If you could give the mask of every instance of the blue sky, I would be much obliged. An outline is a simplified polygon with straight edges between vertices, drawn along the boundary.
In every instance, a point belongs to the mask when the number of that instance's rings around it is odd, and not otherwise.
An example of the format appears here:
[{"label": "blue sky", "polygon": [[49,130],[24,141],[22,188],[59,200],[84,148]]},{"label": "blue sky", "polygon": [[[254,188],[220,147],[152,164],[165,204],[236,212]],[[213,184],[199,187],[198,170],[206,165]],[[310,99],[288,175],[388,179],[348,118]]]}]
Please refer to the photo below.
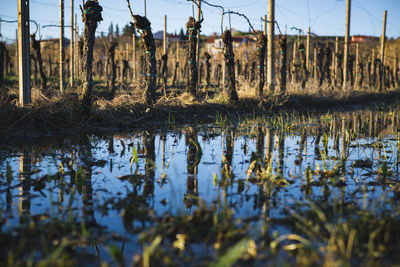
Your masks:
[{"label": "blue sky", "polygon": [[[310,26],[313,32],[319,35],[344,35],[346,0],[276,0],[276,19],[284,32],[287,27],[287,34],[293,34],[297,33],[290,27],[295,27],[306,30]],[[400,37],[400,0],[352,0],[352,8],[351,35],[362,34],[379,36],[382,30],[383,10],[388,10],[387,36],[392,37]],[[187,19],[192,13],[192,4],[184,0],[147,0],[147,13],[152,25],[153,30],[157,31],[163,29],[163,16],[168,15],[168,32],[174,32],[185,26]],[[246,14],[250,18],[254,28],[261,28],[262,24],[260,18],[267,13],[267,0],[209,0],[209,2],[223,6],[228,9]],[[107,32],[110,23],[119,24],[120,28],[131,20],[127,9],[126,0],[98,0],[104,9],[103,14],[104,21],[99,25],[98,34],[102,31]],[[30,0],[30,17],[42,25],[59,23],[59,0]],[[221,12],[217,9],[203,5],[205,20],[202,26],[202,34],[220,33],[220,16]],[[17,19],[17,0],[0,0],[0,17],[5,20],[12,20]],[[16,24],[1,23],[1,32],[7,41],[12,42],[15,38]],[[232,27],[241,30],[247,30],[248,26],[242,18],[232,16],[231,21]],[[144,11],[144,0],[130,0],[135,13],[143,15]],[[40,33],[45,38],[58,36],[58,28],[43,28]],[[70,24],[70,14],[71,0],[65,0],[65,25]],[[78,13],[78,26],[82,29],[79,6],[83,1],[75,0],[75,13]],[[69,38],[69,28],[65,33]],[[229,22],[227,17],[224,22]]]}]

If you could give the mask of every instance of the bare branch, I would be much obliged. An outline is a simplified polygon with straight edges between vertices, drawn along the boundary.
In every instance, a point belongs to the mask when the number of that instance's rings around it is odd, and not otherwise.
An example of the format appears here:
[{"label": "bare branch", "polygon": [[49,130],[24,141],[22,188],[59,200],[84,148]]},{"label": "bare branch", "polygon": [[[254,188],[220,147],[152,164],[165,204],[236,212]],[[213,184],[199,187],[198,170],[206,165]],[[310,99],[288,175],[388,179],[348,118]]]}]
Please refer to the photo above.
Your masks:
[{"label": "bare branch", "polygon": [[229,12],[224,12],[224,14],[232,14],[237,15],[246,19],[246,20],[253,32],[257,35],[259,34],[254,28],[251,23],[247,16],[243,14],[233,11],[227,11]]},{"label": "bare branch", "polygon": [[[201,18],[199,22],[202,23],[204,20],[204,16],[200,6],[199,5],[195,0],[186,0],[193,3],[197,6],[200,11]],[[126,0],[128,1],[130,0]]]}]

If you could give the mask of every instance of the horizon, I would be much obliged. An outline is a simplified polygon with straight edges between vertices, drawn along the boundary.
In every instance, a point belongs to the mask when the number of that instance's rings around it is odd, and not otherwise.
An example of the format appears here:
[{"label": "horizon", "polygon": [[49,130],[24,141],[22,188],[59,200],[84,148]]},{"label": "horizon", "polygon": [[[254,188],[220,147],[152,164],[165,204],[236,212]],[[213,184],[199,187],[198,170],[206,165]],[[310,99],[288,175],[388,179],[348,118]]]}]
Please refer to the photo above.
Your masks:
[{"label": "horizon", "polygon": [[[283,33],[287,32],[288,36],[297,35],[297,31],[290,28],[295,27],[302,29],[304,35],[310,25],[312,32],[320,36],[344,36],[345,30],[345,16],[346,0],[328,0],[324,1],[308,0],[284,0],[276,4],[276,20],[280,25]],[[384,9],[388,10],[387,28],[386,35],[388,39],[400,37],[400,7],[396,0],[383,0],[378,3],[372,0],[362,1],[353,0],[351,14],[351,36],[361,35],[381,37]],[[147,16],[152,24],[153,32],[163,31],[164,14],[167,15],[167,33],[178,33],[185,25],[188,17],[193,14],[192,3],[181,0],[154,0],[154,2],[147,1]],[[59,38],[59,30],[55,28],[41,28],[45,25],[52,24],[59,24],[59,5],[57,0],[30,0],[30,19],[37,21],[40,25],[39,35],[44,39],[50,39]],[[96,35],[107,34],[109,25],[113,22],[114,28],[118,25],[121,33],[124,26],[128,24],[131,20],[125,0],[99,0],[103,8],[103,20],[96,31]],[[246,4],[239,0],[225,1],[216,1],[226,8],[245,14],[250,20],[256,30],[260,30],[264,27],[261,19],[267,12],[267,6],[266,1],[256,0]],[[211,36],[215,32],[220,36],[221,20],[221,10],[202,4],[205,20],[202,24],[202,36]],[[17,20],[17,0],[4,0],[3,8],[0,14],[0,18],[4,20]],[[1,32],[3,36],[3,40],[9,43],[15,42],[15,32],[17,28],[17,23],[3,23],[1,25]],[[231,27],[243,32],[247,32],[249,27],[245,20],[236,16],[231,16]],[[135,14],[144,15],[143,1],[131,1]],[[74,1],[74,11],[78,18],[78,27],[81,34],[82,31],[82,23],[80,18],[79,1]],[[65,25],[70,25],[70,0],[65,0]],[[70,39],[70,29],[65,27],[65,38]],[[229,26],[229,17],[224,16],[224,27]],[[34,31],[34,24],[30,31]],[[153,8],[161,5],[162,8]],[[48,15],[43,19],[43,14]],[[116,2],[120,2],[119,6]]]}]

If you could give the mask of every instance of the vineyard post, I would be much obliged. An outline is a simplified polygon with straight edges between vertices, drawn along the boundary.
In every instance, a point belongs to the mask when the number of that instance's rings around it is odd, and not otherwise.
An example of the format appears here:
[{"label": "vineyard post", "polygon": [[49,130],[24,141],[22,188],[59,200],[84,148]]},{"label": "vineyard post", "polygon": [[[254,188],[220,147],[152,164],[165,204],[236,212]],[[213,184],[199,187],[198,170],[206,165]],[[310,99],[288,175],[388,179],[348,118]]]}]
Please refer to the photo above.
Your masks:
[{"label": "vineyard post", "polygon": [[307,72],[310,72],[310,47],[311,35],[311,31],[309,26],[307,35],[306,52],[306,64]]},{"label": "vineyard post", "polygon": [[383,29],[381,39],[381,61],[384,66],[385,63],[385,53],[386,35],[386,30],[387,14],[387,10],[384,11],[383,22]]},{"label": "vineyard post", "polygon": [[[198,73],[200,73],[200,38],[200,29],[197,33],[197,50],[196,61]],[[201,19],[201,0],[198,0],[197,15],[197,21],[200,21]],[[197,79],[197,87],[198,89],[201,81],[199,80],[201,79]]]},{"label": "vineyard post", "polygon": [[292,82],[297,82],[297,69],[296,65],[297,61],[296,63],[297,51],[297,43],[298,45],[297,41],[293,43],[293,47],[292,60],[292,74],[293,74],[292,78]]},{"label": "vineyard post", "polygon": [[349,42],[350,28],[350,24],[351,4],[351,0],[347,0],[346,15],[346,31],[345,36],[344,51],[343,70],[343,89],[346,89],[346,87],[348,79],[348,68],[349,48]]},{"label": "vineyard post", "polygon": [[75,62],[74,57],[74,0],[71,0],[71,31],[70,50],[70,71],[71,75],[70,79],[70,83],[71,89],[74,85],[74,70],[75,72],[74,66]]},{"label": "vineyard post", "polygon": [[19,49],[18,38],[19,40],[18,35],[18,28],[16,31],[15,49],[15,74],[18,75],[18,70],[19,72],[18,68],[19,60]]},{"label": "vineyard post", "polygon": [[275,73],[274,60],[274,30],[275,24],[274,26],[275,20],[275,0],[268,0],[268,15],[269,19],[268,24],[268,50],[267,79],[268,92],[273,92],[274,90],[274,77]]},{"label": "vineyard post", "polygon": [[398,75],[397,71],[398,65],[398,54],[396,50],[395,53],[396,51],[395,55],[396,55],[394,60],[393,73],[394,78],[395,82],[395,86],[397,86],[398,88],[399,84]]},{"label": "vineyard post", "polygon": [[60,30],[59,49],[59,68],[60,88],[60,92],[64,92],[64,63],[65,59],[64,42],[64,0],[60,0]]},{"label": "vineyard post", "polygon": [[371,75],[372,79],[372,86],[375,87],[376,85],[376,70],[375,53],[375,49],[372,49],[371,61],[372,61]]},{"label": "vineyard post", "polygon": [[359,45],[357,42],[356,47],[356,51],[355,68],[355,83],[354,83],[356,88],[358,87],[359,75]]},{"label": "vineyard post", "polygon": [[314,83],[316,84],[318,80],[318,76],[317,63],[318,59],[317,58],[317,49],[318,48],[314,47],[314,59],[313,63],[314,77]]},{"label": "vineyard post", "polygon": [[177,76],[176,78],[179,82],[180,78],[179,64],[180,58],[180,36],[177,41],[176,52],[176,56],[177,72]]},{"label": "vineyard post", "polygon": [[167,52],[168,47],[167,32],[167,15],[164,15],[164,24],[163,41],[163,53],[166,54],[167,54],[168,50]]},{"label": "vineyard post", "polygon": [[77,25],[77,15],[75,12],[74,17],[75,15],[74,22],[74,32],[75,36],[74,41],[75,41],[74,43],[75,59],[75,71],[77,78],[80,78],[80,59],[78,51],[79,51],[78,47],[79,33],[79,29]]},{"label": "vineyard post", "polygon": [[[265,72],[264,77],[267,77],[268,73],[267,74],[268,64],[268,58],[267,60],[268,54],[268,49],[265,49],[265,63],[264,61],[265,68]],[[268,23],[267,25],[267,15],[264,15],[264,34],[267,38]],[[242,61],[243,63],[245,62],[243,61]]]},{"label": "vineyard post", "polygon": [[[385,63],[385,51],[386,33],[386,26],[387,14],[387,10],[384,11],[383,22],[383,27],[381,39],[381,61],[383,72],[382,70],[382,73],[384,81],[386,76]],[[386,87],[386,82],[383,82],[383,88],[385,91]]]},{"label": "vineyard post", "polygon": [[23,0],[18,0],[18,50],[19,59],[18,57],[19,69],[19,102],[21,106],[23,106],[31,103],[30,73],[30,42],[29,38],[30,30],[29,5],[29,1]]},{"label": "vineyard post", "polygon": [[132,67],[133,77],[133,81],[136,81],[137,78],[136,63],[136,32],[135,28],[133,27],[132,41],[133,47],[133,62]]}]

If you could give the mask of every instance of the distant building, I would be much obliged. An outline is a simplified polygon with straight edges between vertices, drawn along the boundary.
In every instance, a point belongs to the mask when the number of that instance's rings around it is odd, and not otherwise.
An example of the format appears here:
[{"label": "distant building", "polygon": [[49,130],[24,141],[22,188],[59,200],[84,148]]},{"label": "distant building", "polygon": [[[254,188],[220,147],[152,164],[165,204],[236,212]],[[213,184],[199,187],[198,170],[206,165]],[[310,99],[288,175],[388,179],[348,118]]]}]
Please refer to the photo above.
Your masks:
[{"label": "distant building", "polygon": [[351,43],[369,43],[379,41],[379,38],[377,37],[361,35],[353,35],[355,36],[351,36]]},{"label": "distant building", "polygon": [[[214,33],[214,35],[210,37],[208,37],[205,41],[205,48],[211,55],[215,55],[222,51],[222,50],[224,46],[222,38]],[[247,45],[250,43],[254,43],[255,41],[251,38],[248,36],[234,36],[232,37],[233,41],[233,49],[237,49],[243,46],[243,45]]]}]

